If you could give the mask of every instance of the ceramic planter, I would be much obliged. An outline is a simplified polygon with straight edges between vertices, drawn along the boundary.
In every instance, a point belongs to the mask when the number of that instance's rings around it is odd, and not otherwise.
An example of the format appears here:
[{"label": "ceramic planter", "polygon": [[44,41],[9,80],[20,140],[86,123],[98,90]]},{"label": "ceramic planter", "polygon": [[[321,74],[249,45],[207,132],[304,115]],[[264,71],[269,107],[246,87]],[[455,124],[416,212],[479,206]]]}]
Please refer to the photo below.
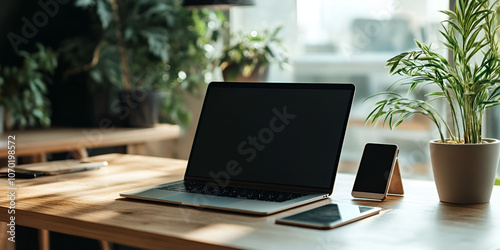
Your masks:
[{"label": "ceramic planter", "polygon": [[446,202],[460,204],[482,203],[489,202],[494,184],[500,153],[500,141],[493,139],[484,139],[489,143],[473,144],[450,144],[437,142],[440,140],[430,141],[430,149],[433,173],[439,197],[442,202]]}]

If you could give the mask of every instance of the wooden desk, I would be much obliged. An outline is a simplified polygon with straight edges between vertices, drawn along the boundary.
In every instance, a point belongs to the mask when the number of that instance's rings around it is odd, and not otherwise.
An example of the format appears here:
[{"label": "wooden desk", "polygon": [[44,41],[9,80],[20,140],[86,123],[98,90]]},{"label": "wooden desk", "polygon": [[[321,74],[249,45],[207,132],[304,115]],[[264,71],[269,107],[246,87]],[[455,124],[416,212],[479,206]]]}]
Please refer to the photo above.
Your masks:
[{"label": "wooden desk", "polygon": [[[338,174],[333,196],[329,199],[310,204],[273,215],[261,217],[203,209],[124,199],[119,197],[119,192],[181,179],[187,162],[179,160],[129,155],[112,154],[92,158],[96,160],[108,160],[110,165],[99,170],[25,180],[16,180],[17,189],[16,224],[151,249],[209,249],[222,248],[281,249],[500,249],[500,187],[494,187],[492,201],[486,204],[458,206],[439,202],[434,183],[429,181],[404,180],[406,195],[402,197],[391,196],[385,202],[355,201],[350,196],[354,175]],[[276,218],[312,208],[332,201],[340,203],[379,206],[383,208],[381,214],[332,230],[318,230],[274,224]],[[6,188],[0,196],[0,220],[8,222]]]},{"label": "wooden desk", "polygon": [[93,148],[127,145],[127,153],[134,154],[142,154],[144,142],[178,138],[180,134],[180,129],[178,125],[163,124],[159,124],[152,128],[55,128],[19,131],[6,131],[0,138],[0,158],[4,158],[8,156],[7,145],[7,135],[16,135],[16,156],[33,156],[33,162],[46,161],[45,153],[62,152],[68,151],[77,153],[75,158],[87,158],[87,148]]}]

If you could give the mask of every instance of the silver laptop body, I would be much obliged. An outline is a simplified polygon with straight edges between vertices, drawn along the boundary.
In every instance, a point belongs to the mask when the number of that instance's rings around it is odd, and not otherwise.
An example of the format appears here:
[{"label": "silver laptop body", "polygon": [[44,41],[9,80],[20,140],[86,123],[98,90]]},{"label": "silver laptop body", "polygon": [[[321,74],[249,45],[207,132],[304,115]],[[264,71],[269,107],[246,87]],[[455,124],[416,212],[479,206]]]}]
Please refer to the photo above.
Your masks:
[{"label": "silver laptop body", "polygon": [[328,197],[332,193],[341,151],[354,94],[354,84],[261,83],[211,82],[208,87],[184,179],[151,187],[119,193],[123,197],[200,207],[263,215],[270,214]]}]

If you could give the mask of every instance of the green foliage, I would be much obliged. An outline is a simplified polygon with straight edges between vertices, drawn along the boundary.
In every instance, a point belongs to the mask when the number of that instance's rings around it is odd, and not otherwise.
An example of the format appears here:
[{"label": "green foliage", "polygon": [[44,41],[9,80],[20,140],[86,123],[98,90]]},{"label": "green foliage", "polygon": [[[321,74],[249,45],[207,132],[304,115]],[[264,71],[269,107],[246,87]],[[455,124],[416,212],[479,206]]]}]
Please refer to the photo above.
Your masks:
[{"label": "green foliage", "polygon": [[[445,142],[447,134],[451,141],[458,143],[482,143],[482,121],[485,110],[500,104],[500,56],[497,37],[498,29],[497,23],[496,2],[490,6],[488,0],[457,0],[456,11],[440,11],[450,18],[442,22],[443,31],[440,32],[444,38],[443,44],[453,53],[453,62],[449,62],[445,57],[433,51],[430,46],[416,41],[419,50],[402,53],[388,60],[387,65],[390,69],[390,75],[400,75],[405,77],[391,86],[388,92],[376,94],[370,98],[384,94],[385,99],[378,102],[365,121],[389,123],[391,129],[398,126],[405,119],[413,114],[420,113],[430,118],[439,130],[441,141]],[[439,91],[428,93],[425,100],[411,99],[402,96],[394,91],[397,87],[406,87],[409,93],[413,93],[417,86],[432,85],[438,87]],[[439,100],[445,100],[451,113],[451,119],[447,120],[431,105]]]},{"label": "green foliage", "polygon": [[40,44],[37,44],[38,51],[31,53],[24,51],[19,51],[19,56],[23,58],[21,66],[4,67],[0,66],[0,104],[5,105],[5,109],[12,114],[14,121],[14,126],[21,128],[32,127],[39,125],[46,127],[50,126],[51,121],[50,118],[50,102],[46,96],[47,92],[47,84],[51,82],[51,76],[57,66],[57,57],[55,53]]},{"label": "green foliage", "polygon": [[230,44],[224,48],[223,55],[220,61],[221,71],[232,66],[236,65],[235,72],[230,72],[229,75],[235,78],[239,73],[246,77],[250,76],[257,66],[260,74],[264,74],[263,73],[270,63],[278,63],[281,69],[288,67],[288,57],[287,52],[282,43],[282,39],[277,37],[283,26],[279,26],[274,29],[266,29],[260,32],[254,31],[247,34],[240,32],[233,35]]},{"label": "green foliage", "polygon": [[500,187],[500,178],[496,178],[495,183],[495,185],[499,185]]},{"label": "green foliage", "polygon": [[[191,11],[182,7],[182,0],[127,0],[117,1],[119,8],[118,15],[120,24],[116,23],[112,6],[112,0],[78,0],[75,4],[81,8],[88,9],[93,17],[100,25],[94,28],[99,37],[96,42],[90,42],[83,37],[69,40],[62,49],[68,57],[67,61],[78,69],[73,72],[88,72],[92,81],[98,84],[111,84],[118,87],[127,89],[125,82],[127,75],[123,70],[123,61],[128,69],[131,88],[136,89],[155,89],[161,91],[165,97],[163,121],[177,123],[184,125],[190,123],[190,115],[185,108],[184,101],[184,94],[189,93],[196,94],[197,90],[210,79],[210,73],[214,58],[210,55],[211,45],[219,38],[219,31],[224,21],[224,17],[220,11],[200,10]],[[120,53],[120,43],[118,33],[123,39],[126,58]],[[69,57],[75,54],[79,55],[77,59]]]}]

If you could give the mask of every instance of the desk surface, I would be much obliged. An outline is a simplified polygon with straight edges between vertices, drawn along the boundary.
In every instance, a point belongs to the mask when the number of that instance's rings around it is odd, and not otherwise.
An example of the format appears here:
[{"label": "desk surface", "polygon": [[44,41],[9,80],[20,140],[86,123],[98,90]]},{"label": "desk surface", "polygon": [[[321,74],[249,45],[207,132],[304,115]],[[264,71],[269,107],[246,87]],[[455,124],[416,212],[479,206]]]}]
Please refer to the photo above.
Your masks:
[{"label": "desk surface", "polygon": [[[346,174],[338,174],[333,194],[331,198],[269,216],[254,216],[203,209],[124,199],[119,197],[119,192],[182,179],[187,161],[143,156],[113,154],[94,157],[93,160],[108,160],[110,165],[99,170],[25,180],[16,179],[17,191],[16,224],[151,249],[225,248],[282,249],[500,249],[500,187],[494,187],[491,203],[474,205],[453,205],[439,202],[434,183],[430,181],[404,180],[405,197],[389,197],[385,202],[357,201],[350,197],[354,176]],[[332,201],[339,203],[378,206],[383,208],[381,214],[332,230],[318,230],[274,224],[276,218],[312,208]],[[9,217],[6,206],[8,202],[6,195],[0,195],[0,220],[7,221]]]},{"label": "desk surface", "polygon": [[105,128],[58,128],[40,129],[20,131],[8,131],[0,136],[0,157],[6,157],[8,154],[7,147],[7,136],[11,135],[15,135],[16,151],[16,155],[29,155],[33,154],[55,152],[79,150],[79,149],[134,144],[134,143],[176,138],[180,135],[180,129],[178,125],[162,124],[158,124],[154,127],[150,128],[113,128],[109,127]]}]

